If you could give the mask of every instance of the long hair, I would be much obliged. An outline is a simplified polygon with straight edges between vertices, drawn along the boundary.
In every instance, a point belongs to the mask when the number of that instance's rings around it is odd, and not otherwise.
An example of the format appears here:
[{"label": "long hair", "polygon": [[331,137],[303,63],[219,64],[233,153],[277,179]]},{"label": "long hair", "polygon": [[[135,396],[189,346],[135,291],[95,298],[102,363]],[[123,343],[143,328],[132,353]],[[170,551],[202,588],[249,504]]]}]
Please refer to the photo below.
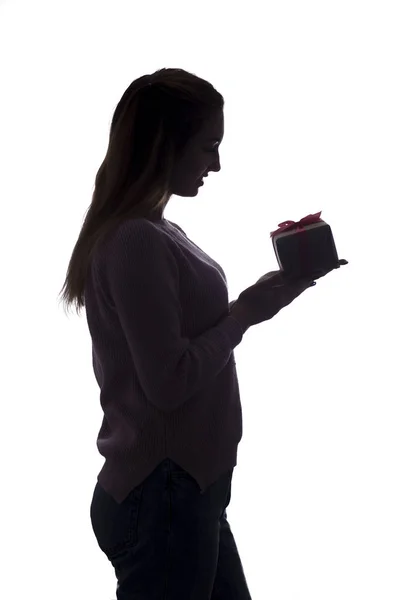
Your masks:
[{"label": "long hair", "polygon": [[85,305],[84,292],[87,271],[95,248],[124,220],[143,217],[150,219],[161,212],[171,197],[170,182],[173,167],[190,138],[199,132],[205,119],[209,118],[214,112],[223,109],[224,99],[209,82],[181,69],[168,69],[164,68],[134,80],[125,91],[116,107],[111,124],[108,149],[95,178],[95,188],[81,230],[70,259],[64,285],[60,293],[67,309],[74,303],[78,314]]}]

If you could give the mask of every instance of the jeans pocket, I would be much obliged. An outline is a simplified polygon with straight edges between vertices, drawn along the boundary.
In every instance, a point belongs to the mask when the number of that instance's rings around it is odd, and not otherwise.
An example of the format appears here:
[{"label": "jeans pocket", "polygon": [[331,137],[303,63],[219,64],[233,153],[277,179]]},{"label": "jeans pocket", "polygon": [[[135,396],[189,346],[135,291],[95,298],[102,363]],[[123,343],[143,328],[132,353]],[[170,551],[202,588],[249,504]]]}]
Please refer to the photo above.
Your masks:
[{"label": "jeans pocket", "polygon": [[123,502],[119,505],[97,482],[94,492],[90,508],[90,515],[92,528],[100,548],[109,558],[114,554],[128,547],[135,545],[138,540],[138,523],[139,513],[143,489],[143,485],[134,488]]}]

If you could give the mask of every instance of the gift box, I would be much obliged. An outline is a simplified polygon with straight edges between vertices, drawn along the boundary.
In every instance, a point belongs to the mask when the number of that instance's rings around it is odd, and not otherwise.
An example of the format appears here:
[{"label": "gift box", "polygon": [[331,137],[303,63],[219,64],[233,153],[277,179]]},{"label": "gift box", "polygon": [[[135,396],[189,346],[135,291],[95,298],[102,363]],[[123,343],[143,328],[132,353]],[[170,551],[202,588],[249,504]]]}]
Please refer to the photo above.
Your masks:
[{"label": "gift box", "polygon": [[280,224],[278,229],[270,233],[275,253],[281,271],[290,279],[296,279],[300,277],[317,277],[321,270],[328,270],[337,266],[339,261],[334,240],[330,226],[320,218],[322,212],[311,214],[298,221],[286,221]]}]

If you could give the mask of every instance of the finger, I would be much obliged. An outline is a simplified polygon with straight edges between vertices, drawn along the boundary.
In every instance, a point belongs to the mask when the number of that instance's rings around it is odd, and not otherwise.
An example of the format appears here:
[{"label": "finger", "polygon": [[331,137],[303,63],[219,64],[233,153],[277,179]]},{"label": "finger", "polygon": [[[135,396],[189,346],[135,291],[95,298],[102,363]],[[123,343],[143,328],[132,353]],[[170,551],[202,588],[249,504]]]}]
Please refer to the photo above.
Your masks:
[{"label": "finger", "polygon": [[274,277],[276,277],[280,275],[280,271],[271,271],[262,276],[258,281],[257,279],[257,283],[268,280]]},{"label": "finger", "polygon": [[348,264],[348,261],[344,259],[340,259],[337,264],[334,268],[335,269],[337,269],[341,267],[339,266],[344,266]]},{"label": "finger", "polygon": [[318,279],[326,275],[329,271],[327,271],[323,269],[316,269],[310,274],[309,279],[311,280]]}]

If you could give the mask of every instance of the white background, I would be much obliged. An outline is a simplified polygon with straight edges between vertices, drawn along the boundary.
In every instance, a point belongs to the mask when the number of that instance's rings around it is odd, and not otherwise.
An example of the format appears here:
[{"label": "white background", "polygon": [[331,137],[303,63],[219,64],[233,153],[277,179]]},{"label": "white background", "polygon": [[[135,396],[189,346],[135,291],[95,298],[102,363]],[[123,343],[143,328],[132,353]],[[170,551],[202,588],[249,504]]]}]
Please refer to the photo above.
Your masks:
[{"label": "white background", "polygon": [[225,138],[221,147],[221,173],[211,173],[196,198],[172,197],[165,214],[226,269],[231,300],[268,271],[278,269],[269,234],[282,221],[320,211],[331,226],[340,258],[347,258],[349,265],[329,275],[270,321],[252,328],[235,351],[243,406],[244,428],[228,513],[254,600],[400,600],[400,531],[398,338],[398,222],[400,146],[399,21],[397,2],[340,0],[331,1],[159,2],[83,1],[6,1],[0,2],[1,252],[1,352],[1,567],[0,596],[5,599],[109,600],[115,597],[115,579],[112,567],[98,547],[90,526],[89,507],[97,475],[103,463],[95,444],[102,416],[91,360],[91,340],[84,315],[65,317],[59,297],[69,259],[91,199],[95,176],[107,149],[110,122],[117,102],[132,80],[163,67],[181,67],[210,81],[225,97]]}]

